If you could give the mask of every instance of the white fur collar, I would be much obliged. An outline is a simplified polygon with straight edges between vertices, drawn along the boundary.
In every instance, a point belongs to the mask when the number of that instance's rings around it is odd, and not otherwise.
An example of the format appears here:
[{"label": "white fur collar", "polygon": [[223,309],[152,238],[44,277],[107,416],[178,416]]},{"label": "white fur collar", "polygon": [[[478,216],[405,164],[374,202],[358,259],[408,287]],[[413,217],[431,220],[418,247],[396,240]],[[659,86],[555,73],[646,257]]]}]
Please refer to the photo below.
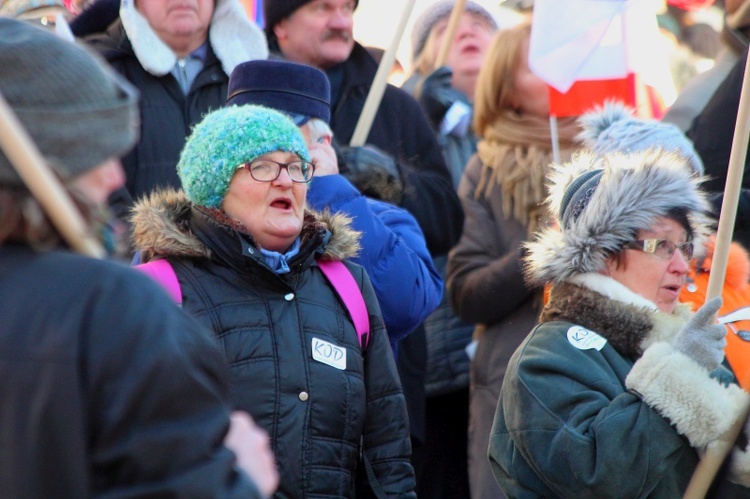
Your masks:
[{"label": "white fur collar", "polygon": [[[209,38],[212,49],[221,62],[225,74],[230,75],[235,66],[242,62],[257,59],[266,59],[269,53],[266,39],[264,34],[257,25],[249,20],[238,0],[217,0],[209,31]],[[137,11],[134,0],[122,0],[120,8],[120,17],[136,56],[143,67],[150,73],[156,76],[163,76],[170,72],[177,60],[176,54],[157,36],[146,19]]]}]

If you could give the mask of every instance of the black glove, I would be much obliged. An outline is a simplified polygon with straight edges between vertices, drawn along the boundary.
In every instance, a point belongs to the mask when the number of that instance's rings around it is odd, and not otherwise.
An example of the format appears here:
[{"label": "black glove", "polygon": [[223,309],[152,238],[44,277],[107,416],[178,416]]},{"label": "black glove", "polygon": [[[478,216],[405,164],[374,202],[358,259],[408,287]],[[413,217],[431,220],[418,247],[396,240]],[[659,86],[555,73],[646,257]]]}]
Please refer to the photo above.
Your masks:
[{"label": "black glove", "polygon": [[403,194],[403,184],[399,170],[393,158],[383,151],[371,144],[358,147],[336,147],[338,158],[340,173],[350,181],[363,195],[395,204],[400,204]]},{"label": "black glove", "polygon": [[446,66],[442,66],[433,72],[423,80],[417,90],[418,100],[434,128],[438,129],[442,120],[446,113],[455,102],[462,99],[462,94],[451,86],[452,70]]}]

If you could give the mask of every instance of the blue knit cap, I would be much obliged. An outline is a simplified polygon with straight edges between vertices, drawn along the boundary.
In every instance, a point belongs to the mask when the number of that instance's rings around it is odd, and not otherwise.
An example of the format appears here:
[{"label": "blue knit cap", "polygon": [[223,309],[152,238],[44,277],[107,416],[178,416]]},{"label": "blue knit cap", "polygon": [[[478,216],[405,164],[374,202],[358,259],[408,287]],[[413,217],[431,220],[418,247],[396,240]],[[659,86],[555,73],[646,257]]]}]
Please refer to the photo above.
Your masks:
[{"label": "blue knit cap", "polygon": [[260,106],[246,105],[222,108],[207,114],[201,122],[195,126],[183,149],[177,166],[178,174],[187,198],[196,205],[219,209],[237,167],[270,152],[281,151],[294,153],[307,162],[311,159],[304,139],[298,128],[289,118],[274,110]]},{"label": "blue knit cap", "polygon": [[673,124],[647,119],[641,119],[634,116],[632,111],[621,103],[614,101],[608,101],[602,106],[582,116],[580,120],[583,130],[579,136],[586,146],[596,153],[601,154],[616,152],[628,153],[644,151],[651,148],[660,148],[666,151],[676,153],[687,159],[694,173],[701,176],[704,172],[704,166],[692,143],[680,129]]}]

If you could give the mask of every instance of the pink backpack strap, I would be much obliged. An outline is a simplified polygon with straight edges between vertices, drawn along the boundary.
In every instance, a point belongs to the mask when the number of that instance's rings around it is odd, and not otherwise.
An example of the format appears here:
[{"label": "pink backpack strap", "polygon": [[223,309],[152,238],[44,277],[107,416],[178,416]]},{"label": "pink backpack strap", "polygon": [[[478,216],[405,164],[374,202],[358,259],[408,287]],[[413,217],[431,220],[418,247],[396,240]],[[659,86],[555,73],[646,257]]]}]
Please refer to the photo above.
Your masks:
[{"label": "pink backpack strap", "polygon": [[340,261],[318,261],[318,265],[331,284],[334,288],[347,309],[352,319],[358,335],[360,346],[366,348],[369,340],[370,327],[368,311],[361,291],[348,268]]},{"label": "pink backpack strap", "polygon": [[152,277],[157,282],[161,284],[168,293],[174,302],[181,306],[182,302],[182,294],[179,282],[173,268],[167,259],[156,259],[143,264],[136,265],[135,268]]}]

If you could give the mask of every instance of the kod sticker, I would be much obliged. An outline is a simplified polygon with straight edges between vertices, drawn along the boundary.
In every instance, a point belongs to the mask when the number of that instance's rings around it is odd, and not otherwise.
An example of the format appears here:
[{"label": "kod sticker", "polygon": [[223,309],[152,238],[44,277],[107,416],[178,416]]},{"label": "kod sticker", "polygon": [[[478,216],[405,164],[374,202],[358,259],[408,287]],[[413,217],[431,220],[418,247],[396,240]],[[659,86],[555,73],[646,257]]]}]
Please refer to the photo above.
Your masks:
[{"label": "kod sticker", "polygon": [[312,349],[313,359],[320,362],[340,370],[346,370],[346,349],[317,338],[312,338]]},{"label": "kod sticker", "polygon": [[586,329],[580,326],[572,326],[567,332],[568,341],[575,347],[581,350],[595,349],[599,351],[606,345],[607,341],[605,338],[594,332]]}]

